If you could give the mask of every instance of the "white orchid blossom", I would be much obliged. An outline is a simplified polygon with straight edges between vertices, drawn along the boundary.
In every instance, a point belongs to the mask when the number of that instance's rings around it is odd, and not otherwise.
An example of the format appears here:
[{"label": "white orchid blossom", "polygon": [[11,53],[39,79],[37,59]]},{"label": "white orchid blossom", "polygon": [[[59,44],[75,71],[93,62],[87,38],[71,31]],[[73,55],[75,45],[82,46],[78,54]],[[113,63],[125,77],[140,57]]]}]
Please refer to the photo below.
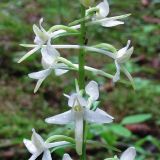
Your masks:
[{"label": "white orchid blossom", "polygon": [[63,141],[51,143],[46,143],[40,135],[36,133],[36,132],[34,129],[32,130],[33,132],[31,140],[25,139],[23,140],[24,144],[28,150],[32,155],[29,159],[30,160],[34,160],[40,155],[43,153],[43,155],[42,160],[52,160],[50,151],[48,150],[51,148],[59,146],[68,144],[68,142]]},{"label": "white orchid blossom", "polygon": [[120,158],[120,160],[134,160],[136,156],[136,151],[134,147],[129,147],[128,149],[123,152]]},{"label": "white orchid blossom", "polygon": [[64,153],[63,158],[62,160],[72,160],[69,154],[65,154]]},{"label": "white orchid blossom", "polygon": [[53,70],[55,71],[55,75],[58,76],[59,76],[67,72],[68,72],[68,70],[64,68],[68,67],[66,65],[62,63],[58,63],[58,58],[60,57],[60,53],[50,44],[50,41],[48,41],[47,45],[42,47],[41,51],[42,57],[42,65],[44,69],[44,70],[37,72],[36,72],[29,74],[29,76],[30,78],[38,80],[37,84],[35,88],[34,92],[37,92],[39,88],[42,83],[47,77],[48,76],[50,75]]},{"label": "white orchid blossom", "polygon": [[38,26],[34,24],[33,26],[33,30],[35,34],[35,37],[34,42],[37,46],[24,55],[18,62],[19,63],[20,63],[33,54],[37,51],[42,47],[42,45],[46,44],[49,40],[50,42],[51,37],[49,33],[42,27],[43,19],[42,17],[39,22],[39,28]]},{"label": "white orchid blossom", "polygon": [[129,60],[134,50],[134,47],[129,48],[131,42],[132,41],[128,40],[127,45],[123,48],[119,50],[116,54],[115,63],[117,72],[116,70],[116,73],[113,78],[113,82],[117,82],[120,78],[120,70],[124,70],[123,71],[127,77],[128,77],[131,82],[133,82],[132,76],[130,74],[127,70],[123,65],[125,63]]},{"label": "white orchid blossom", "polygon": [[[88,105],[88,104],[85,98],[83,98],[78,90],[77,89],[77,93],[74,93],[69,96],[67,96],[69,100],[68,101],[68,106],[72,108],[72,109],[68,111],[58,115],[48,118],[45,120],[47,123],[54,124],[62,124],[60,125],[67,124],[73,122],[74,122],[75,126],[75,131],[76,149],[78,154],[80,155],[82,154],[82,150],[83,132],[83,122],[84,120],[91,123],[97,123],[101,124],[106,123],[110,123],[113,121],[113,117],[108,114],[102,110],[98,108],[94,111],[90,110],[91,109],[87,107]],[[97,83],[93,81],[91,81],[86,87],[86,92],[93,100],[97,100],[99,96],[99,92],[97,90]]]},{"label": "white orchid blossom", "polygon": [[[96,7],[98,10],[94,16],[93,17],[93,21],[100,20],[101,20],[103,21],[99,21],[100,24],[104,27],[111,27],[119,25],[124,24],[124,22],[118,20],[118,19],[122,19],[121,18],[117,16],[117,19],[116,17],[108,18],[107,17],[109,13],[110,10],[108,1],[107,0],[103,0],[103,2],[100,2]],[[104,22],[103,20],[104,19]]]}]

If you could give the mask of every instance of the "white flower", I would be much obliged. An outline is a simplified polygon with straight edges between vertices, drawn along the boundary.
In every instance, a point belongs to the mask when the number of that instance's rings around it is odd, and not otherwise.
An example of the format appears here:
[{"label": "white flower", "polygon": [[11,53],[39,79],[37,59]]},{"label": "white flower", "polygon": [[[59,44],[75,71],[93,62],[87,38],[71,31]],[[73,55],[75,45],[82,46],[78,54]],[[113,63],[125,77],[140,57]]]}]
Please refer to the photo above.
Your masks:
[{"label": "white flower", "polygon": [[39,88],[42,83],[47,77],[48,76],[49,76],[54,69],[56,76],[58,76],[62,75],[67,72],[69,71],[65,69],[66,67],[66,65],[62,63],[58,63],[58,58],[60,57],[60,53],[50,44],[50,41],[48,41],[47,45],[42,47],[41,51],[42,57],[42,65],[44,69],[44,70],[37,72],[36,72],[29,74],[29,76],[30,78],[38,80],[37,84],[35,88],[34,92],[37,92]]},{"label": "white flower", "polygon": [[29,157],[29,160],[35,160],[39,155],[43,153],[43,155],[42,160],[52,160],[50,151],[48,150],[51,148],[63,145],[68,144],[68,142],[63,141],[51,143],[46,143],[39,134],[38,135],[34,129],[32,130],[33,132],[31,140],[25,139],[23,141],[25,145],[28,150],[32,155],[30,159]]},{"label": "white flower", "polygon": [[43,19],[42,17],[39,22],[39,27],[34,24],[33,26],[33,30],[35,34],[35,37],[34,42],[36,45],[36,47],[31,50],[22,57],[18,62],[19,63],[20,63],[30,56],[37,51],[42,47],[42,45],[46,44],[49,40],[50,41],[51,38],[49,33],[42,27]]},{"label": "white flower", "polygon": [[[90,108],[88,108],[88,104],[86,100],[82,97],[79,91],[76,92],[78,93],[74,93],[69,96],[67,96],[69,100],[68,101],[68,106],[72,109],[68,111],[58,115],[48,118],[45,120],[47,123],[54,124],[62,124],[60,125],[67,124],[73,122],[74,122],[75,126],[75,131],[76,149],[78,154],[80,155],[82,154],[82,150],[83,132],[83,122],[84,120],[91,123],[97,123],[101,124],[106,123],[110,123],[113,121],[113,117],[106,113],[102,110],[98,108],[94,111],[90,110]],[[98,96],[99,98],[99,93],[95,93],[97,92],[97,86],[96,82],[92,81],[86,86],[86,92],[93,100],[97,100]]]},{"label": "white flower", "polygon": [[95,7],[99,9],[99,11],[97,11],[93,18],[93,21],[100,20],[104,19],[104,21],[100,21],[100,24],[104,27],[111,27],[119,25],[124,24],[124,22],[120,21],[117,20],[120,19],[119,17],[111,19],[107,18],[109,19],[105,18],[108,16],[110,10],[108,1],[106,0],[102,0],[104,1],[100,3]]},{"label": "white flower", "polygon": [[120,158],[120,160],[134,160],[136,156],[136,151],[134,147],[131,147],[129,148],[125,151],[123,153]]},{"label": "white flower", "polygon": [[133,81],[133,80],[130,74],[123,65],[125,63],[129,60],[134,50],[134,49],[133,47],[129,48],[131,41],[129,40],[126,46],[118,51],[116,54],[115,63],[117,72],[116,70],[116,72],[115,76],[113,78],[113,82],[117,82],[120,78],[120,70],[122,69],[125,74],[129,79],[132,83]]},{"label": "white flower", "polygon": [[63,159],[61,160],[72,160],[69,154],[64,154]]}]

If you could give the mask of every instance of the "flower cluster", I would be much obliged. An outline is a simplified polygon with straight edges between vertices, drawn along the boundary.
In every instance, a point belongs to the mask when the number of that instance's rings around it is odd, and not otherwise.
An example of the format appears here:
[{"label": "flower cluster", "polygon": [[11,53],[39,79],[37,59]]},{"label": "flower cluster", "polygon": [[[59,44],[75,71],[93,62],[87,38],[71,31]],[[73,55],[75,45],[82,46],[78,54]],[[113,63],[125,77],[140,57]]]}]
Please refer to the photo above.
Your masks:
[{"label": "flower cluster", "polygon": [[[130,81],[133,86],[133,81],[132,77],[125,67],[125,63],[129,60],[134,50],[134,47],[129,48],[131,41],[129,40],[126,46],[121,49],[117,49],[112,45],[106,43],[102,43],[94,46],[65,44],[61,45],[53,45],[52,42],[58,37],[69,35],[74,35],[78,36],[82,34],[80,28],[82,27],[80,23],[84,23],[86,27],[94,25],[99,25],[103,27],[112,27],[123,24],[125,23],[121,20],[131,15],[129,14],[112,17],[108,17],[110,9],[109,5],[107,0],[104,0],[98,4],[94,6],[94,0],[80,0],[81,4],[85,6],[85,17],[82,18],[71,23],[67,26],[63,25],[56,25],[51,27],[48,31],[42,27],[43,19],[40,19],[39,24],[39,28],[37,25],[33,25],[33,30],[35,34],[34,44],[20,44],[24,47],[31,48],[31,50],[22,57],[19,61],[19,63],[23,61],[36,52],[40,51],[41,55],[41,64],[43,69],[40,71],[28,74],[30,78],[37,80],[37,83],[34,92],[37,92],[43,82],[49,75],[53,73],[57,76],[61,76],[69,71],[75,71],[79,72],[80,68],[80,64],[73,63],[73,62],[61,56],[61,55],[58,49],[82,49],[86,52],[94,52],[105,55],[110,58],[112,58],[115,65],[116,71],[113,75],[105,72],[105,71],[88,66],[83,66],[85,70],[93,73],[99,75],[112,79],[114,83],[120,80],[120,72],[123,71]],[[34,129],[31,140],[24,139],[24,143],[27,148],[32,155],[29,160],[35,160],[39,155],[43,153],[42,160],[51,160],[51,154],[49,149],[71,144],[72,143],[74,145],[78,155],[83,155],[83,149],[82,151],[84,140],[84,123],[93,123],[104,124],[113,122],[114,118],[104,111],[98,108],[99,102],[99,89],[97,81],[90,81],[83,89],[79,87],[77,80],[76,83],[76,91],[70,95],[64,94],[64,95],[68,100],[68,104],[69,110],[65,112],[45,119],[45,123],[54,124],[65,125],[69,123],[73,123],[74,125],[75,138],[73,139],[70,137],[59,135],[61,136],[54,135],[45,141],[42,138]],[[120,160],[135,160],[136,152],[134,147],[130,147],[124,152],[120,158]],[[68,154],[64,154],[63,160],[72,160]],[[118,160],[117,156],[111,159]]]}]

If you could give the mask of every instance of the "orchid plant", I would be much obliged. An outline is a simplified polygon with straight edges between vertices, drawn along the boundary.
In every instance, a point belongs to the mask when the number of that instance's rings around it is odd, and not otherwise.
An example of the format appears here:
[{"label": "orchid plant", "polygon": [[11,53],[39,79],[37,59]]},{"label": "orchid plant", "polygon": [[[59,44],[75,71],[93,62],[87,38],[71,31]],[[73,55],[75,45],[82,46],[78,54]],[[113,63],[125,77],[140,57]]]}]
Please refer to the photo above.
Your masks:
[{"label": "orchid plant", "polygon": [[[53,135],[45,141],[43,139],[34,129],[31,140],[24,139],[25,146],[32,155],[29,160],[34,160],[43,153],[42,160],[52,160],[50,149],[58,147],[70,146],[75,147],[77,153],[80,157],[81,160],[86,160],[87,158],[86,152],[88,140],[86,137],[87,133],[86,127],[88,123],[108,124],[113,122],[114,118],[104,111],[99,108],[99,87],[97,82],[92,80],[85,86],[85,72],[88,71],[94,74],[106,77],[110,79],[115,83],[117,82],[128,83],[120,78],[120,74],[121,70],[127,77],[134,88],[134,83],[132,77],[125,67],[124,63],[126,63],[130,58],[134,50],[134,47],[129,48],[131,42],[129,39],[126,46],[122,49],[118,49],[112,45],[107,43],[101,43],[94,46],[89,46],[85,43],[87,27],[94,25],[99,25],[103,27],[114,27],[125,23],[121,20],[131,15],[127,14],[113,17],[108,17],[110,10],[108,1],[104,0],[96,5],[94,0],[80,0],[81,18],[72,22],[67,25],[57,25],[53,26],[47,30],[42,27],[43,19],[42,17],[39,22],[39,28],[37,25],[33,25],[33,30],[35,35],[34,44],[20,44],[24,47],[31,48],[31,50],[22,57],[18,62],[20,63],[36,52],[40,51],[42,69],[43,70],[28,74],[30,78],[37,80],[37,83],[34,92],[36,93],[42,84],[49,75],[53,73],[57,76],[61,76],[70,71],[78,72],[78,81],[75,76],[75,92],[71,94],[63,94],[68,100],[68,104],[69,110],[65,112],[45,119],[45,122],[51,124],[65,125],[72,122],[74,125],[75,139],[64,135]],[[113,60],[116,69],[116,73],[111,74],[99,69],[86,65],[85,58],[85,53],[94,52],[105,55]],[[79,63],[77,64],[61,56],[59,49],[74,49],[79,50]],[[59,37],[68,36],[72,36],[73,35],[79,37],[79,44],[65,44],[55,45],[54,40]],[[136,155],[136,151],[134,147],[130,147],[121,155],[120,159],[116,156],[104,160],[134,160]],[[72,160],[69,154],[64,154],[62,160]]]}]

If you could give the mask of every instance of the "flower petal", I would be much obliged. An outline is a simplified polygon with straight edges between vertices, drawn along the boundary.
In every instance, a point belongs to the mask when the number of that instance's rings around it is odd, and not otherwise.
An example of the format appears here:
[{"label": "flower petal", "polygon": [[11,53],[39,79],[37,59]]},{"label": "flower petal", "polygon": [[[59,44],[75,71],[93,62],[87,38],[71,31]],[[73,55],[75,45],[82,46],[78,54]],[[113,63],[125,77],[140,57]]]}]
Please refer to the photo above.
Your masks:
[{"label": "flower petal", "polygon": [[43,139],[40,135],[36,133],[35,129],[32,129],[33,134],[32,135],[32,139],[31,137],[32,141],[32,142],[35,146],[39,152],[43,152],[45,144],[44,140]]},{"label": "flower petal", "polygon": [[45,62],[46,63],[49,65],[52,65],[56,63],[57,62],[57,58],[61,55],[60,54],[50,43],[50,41],[48,41],[47,46],[42,47],[41,51],[42,55],[42,58]]},{"label": "flower petal", "polygon": [[59,141],[61,142],[48,143],[45,144],[45,145],[48,149],[51,148],[60,146],[65,145],[70,143],[65,141]]},{"label": "flower petal", "polygon": [[47,34],[46,30],[44,29],[42,25],[43,21],[43,19],[42,17],[39,21],[39,25],[41,30],[42,31]]},{"label": "flower petal", "polygon": [[32,141],[25,139],[24,138],[23,142],[26,147],[31,154],[33,154],[37,152],[37,150],[33,143],[32,142]]},{"label": "flower petal", "polygon": [[36,36],[39,37],[41,36],[42,32],[38,26],[34,24],[33,26],[33,30]]},{"label": "flower petal", "polygon": [[99,97],[99,92],[98,83],[94,81],[90,81],[92,82],[89,82],[87,86],[85,88],[86,93],[92,98],[92,100],[96,101]]},{"label": "flower petal", "polygon": [[82,154],[82,150],[83,138],[83,112],[75,112],[75,136],[76,146],[76,150],[79,156],[80,155]]},{"label": "flower petal", "polygon": [[117,62],[120,63],[124,63],[128,61],[133,53],[134,49],[134,47],[131,47],[131,48],[127,50],[123,56],[117,59]]},{"label": "flower petal", "polygon": [[34,48],[24,55],[18,62],[19,63],[20,63],[33,54],[40,49],[40,46],[38,46]]},{"label": "flower petal", "polygon": [[70,156],[68,155],[70,154],[64,154],[63,159],[61,160],[72,160]]},{"label": "flower petal", "polygon": [[55,69],[55,74],[56,76],[60,76],[68,72],[68,70],[60,69]]},{"label": "flower petal", "polygon": [[104,1],[100,3],[95,7],[99,9],[99,11],[96,16],[96,18],[105,18],[109,13],[109,5],[107,0],[102,0]]},{"label": "flower petal", "polygon": [[121,67],[118,63],[116,59],[115,61],[116,68],[116,72],[113,78],[113,82],[115,83],[116,82],[120,79],[120,71]]},{"label": "flower petal", "polygon": [[51,154],[49,150],[45,150],[47,151],[44,151],[43,155],[42,160],[52,160]]},{"label": "flower petal", "polygon": [[80,95],[76,93],[73,93],[69,98],[68,102],[68,106],[73,107],[78,105],[79,106],[80,104],[81,107],[86,106],[87,106],[87,103],[85,99]]},{"label": "flower petal", "polygon": [[51,73],[51,69],[47,69],[45,70],[44,70],[32,73],[28,74],[29,77],[33,79],[37,79],[37,80],[45,78]]},{"label": "flower petal", "polygon": [[64,125],[62,124],[67,124],[73,121],[73,114],[71,110],[68,111],[61,114],[59,114],[55,116],[48,118],[45,119],[46,124],[47,123],[54,124],[59,124]]},{"label": "flower petal", "polygon": [[107,20],[103,22],[100,24],[104,27],[113,27],[119,25],[124,24],[124,22],[116,20]]},{"label": "flower petal", "polygon": [[120,49],[117,53],[117,59],[123,56],[127,51],[130,45],[131,41],[129,39],[127,43],[127,44],[124,48]]},{"label": "flower petal", "polygon": [[131,147],[129,148],[125,151],[123,153],[120,158],[120,160],[134,160],[136,156],[136,151],[134,147]]},{"label": "flower petal", "polygon": [[39,79],[37,82],[36,86],[34,90],[34,93],[36,93],[39,89],[41,85],[46,78],[42,78],[44,79]]},{"label": "flower petal", "polygon": [[114,118],[102,110],[98,108],[97,107],[96,111],[88,110],[90,109],[85,109],[84,115],[84,119],[89,122],[92,123],[96,123],[101,124],[106,123],[110,123],[112,122]]}]

